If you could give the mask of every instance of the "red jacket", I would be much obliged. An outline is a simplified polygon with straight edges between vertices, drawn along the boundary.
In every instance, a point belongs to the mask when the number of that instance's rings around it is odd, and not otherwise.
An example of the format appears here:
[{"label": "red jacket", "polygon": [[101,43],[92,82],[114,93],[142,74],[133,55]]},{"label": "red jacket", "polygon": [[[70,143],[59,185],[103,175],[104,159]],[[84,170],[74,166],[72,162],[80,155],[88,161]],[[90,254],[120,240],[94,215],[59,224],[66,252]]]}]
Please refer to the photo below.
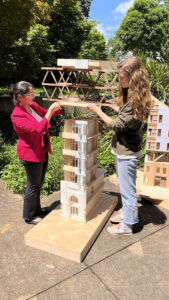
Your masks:
[{"label": "red jacket", "polygon": [[[43,133],[45,132],[47,136],[49,144],[48,152],[52,153],[51,148],[51,144],[49,134],[49,130],[48,130],[51,126],[47,119],[45,117],[47,110],[38,105],[35,101],[30,105],[33,110],[35,110],[43,119],[39,122],[30,114],[24,109],[21,106],[17,105],[14,109],[11,115],[11,120],[13,124],[15,130],[19,138],[17,146],[17,156],[23,160],[35,162],[44,162],[45,160],[44,146]],[[52,116],[53,117],[63,112],[60,110],[54,112]]]}]

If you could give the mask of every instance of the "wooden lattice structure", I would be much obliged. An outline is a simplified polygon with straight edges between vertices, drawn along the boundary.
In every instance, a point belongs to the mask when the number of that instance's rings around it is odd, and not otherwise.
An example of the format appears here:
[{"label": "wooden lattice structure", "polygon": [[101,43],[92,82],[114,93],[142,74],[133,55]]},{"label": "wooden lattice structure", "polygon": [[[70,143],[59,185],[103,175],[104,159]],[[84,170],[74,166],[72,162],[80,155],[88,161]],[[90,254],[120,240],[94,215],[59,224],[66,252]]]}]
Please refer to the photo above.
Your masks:
[{"label": "wooden lattice structure", "polygon": [[63,65],[60,67],[43,67],[42,70],[46,72],[42,82],[43,87],[45,96],[44,95],[43,100],[56,101],[64,101],[66,105],[81,106],[89,103],[89,101],[98,102],[102,105],[108,105],[116,102],[116,95],[118,88],[117,74],[116,65],[109,62],[91,61],[81,60],[74,60],[60,59],[58,61],[58,65]]},{"label": "wooden lattice structure", "polygon": [[144,168],[143,183],[141,187],[140,196],[147,199],[152,200],[169,200],[169,147],[169,107],[168,107],[155,98],[153,96],[153,103],[152,107],[148,121],[147,138],[146,143],[146,151],[147,153],[145,159]]}]

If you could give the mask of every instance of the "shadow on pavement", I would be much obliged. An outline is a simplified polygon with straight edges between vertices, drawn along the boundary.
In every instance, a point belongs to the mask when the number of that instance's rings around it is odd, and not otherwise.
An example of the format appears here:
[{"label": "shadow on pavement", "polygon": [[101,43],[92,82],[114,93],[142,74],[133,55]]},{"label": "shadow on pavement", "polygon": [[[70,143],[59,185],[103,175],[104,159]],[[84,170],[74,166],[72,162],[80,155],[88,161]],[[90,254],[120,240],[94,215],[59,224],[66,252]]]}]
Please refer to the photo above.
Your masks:
[{"label": "shadow on pavement", "polygon": [[[137,233],[141,231],[144,227],[144,226],[149,224],[151,223],[155,225],[160,225],[165,224],[166,220],[167,220],[167,216],[160,210],[158,206],[144,199],[142,199],[139,203],[138,211],[139,223],[134,225],[133,226],[133,233]],[[122,207],[120,193],[116,192],[105,191],[105,193],[115,196],[118,196],[118,203],[115,209],[116,212],[118,210]]]},{"label": "shadow on pavement", "polygon": [[58,200],[54,202],[50,205],[51,206],[45,207],[44,208],[49,210],[49,214],[52,210],[56,210],[60,209],[61,204],[60,206],[60,200]]},{"label": "shadow on pavement", "polygon": [[138,209],[139,223],[133,226],[133,233],[137,233],[141,231],[145,225],[147,225],[151,223],[155,225],[160,225],[165,224],[165,223],[167,219],[166,215],[158,208],[158,206],[145,200],[143,200],[139,203],[141,204]]}]

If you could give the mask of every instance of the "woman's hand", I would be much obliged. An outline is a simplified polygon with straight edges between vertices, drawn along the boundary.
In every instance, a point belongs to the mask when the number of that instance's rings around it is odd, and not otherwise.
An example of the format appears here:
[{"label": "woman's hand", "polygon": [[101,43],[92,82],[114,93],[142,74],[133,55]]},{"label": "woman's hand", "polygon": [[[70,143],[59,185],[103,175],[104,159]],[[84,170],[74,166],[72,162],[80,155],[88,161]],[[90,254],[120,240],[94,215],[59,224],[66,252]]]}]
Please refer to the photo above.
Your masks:
[{"label": "woman's hand", "polygon": [[49,108],[50,111],[53,112],[58,110],[62,110],[61,109],[60,103],[56,102],[54,102]]},{"label": "woman's hand", "polygon": [[54,102],[49,108],[45,116],[48,121],[50,122],[50,121],[52,117],[53,112],[61,109],[60,103],[56,102]]},{"label": "woman's hand", "polygon": [[100,109],[96,104],[92,103],[88,105],[87,108],[93,113],[97,114],[97,116],[100,111]]},{"label": "woman's hand", "polygon": [[98,115],[106,124],[106,125],[110,126],[112,119],[109,117],[103,112],[102,111],[96,104],[91,103],[91,104],[88,105],[88,109],[92,112]]}]

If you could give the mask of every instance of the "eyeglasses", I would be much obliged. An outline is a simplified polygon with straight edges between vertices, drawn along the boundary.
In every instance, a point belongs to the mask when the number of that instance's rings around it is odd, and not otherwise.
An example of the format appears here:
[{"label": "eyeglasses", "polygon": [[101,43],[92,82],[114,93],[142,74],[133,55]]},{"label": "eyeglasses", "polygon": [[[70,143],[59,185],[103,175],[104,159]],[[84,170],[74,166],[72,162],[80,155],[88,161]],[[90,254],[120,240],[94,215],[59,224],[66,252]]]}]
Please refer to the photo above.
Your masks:
[{"label": "eyeglasses", "polygon": [[34,92],[30,92],[28,93],[24,94],[27,96],[34,96]]}]

